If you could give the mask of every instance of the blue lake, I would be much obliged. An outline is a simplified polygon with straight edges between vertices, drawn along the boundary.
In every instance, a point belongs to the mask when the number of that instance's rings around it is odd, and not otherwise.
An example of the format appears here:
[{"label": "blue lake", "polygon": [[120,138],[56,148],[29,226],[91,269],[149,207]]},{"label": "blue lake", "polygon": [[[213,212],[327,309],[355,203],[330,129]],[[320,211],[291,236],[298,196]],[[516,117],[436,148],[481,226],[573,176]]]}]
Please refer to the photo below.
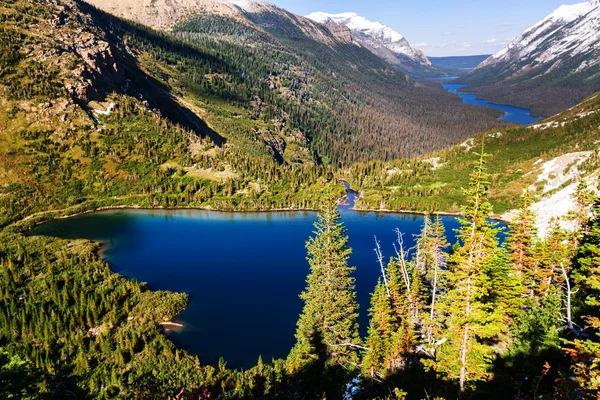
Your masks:
[{"label": "blue lake", "polygon": [[[473,105],[483,106],[498,109],[504,112],[504,115],[499,119],[501,120],[524,125],[528,125],[541,120],[542,118],[532,115],[529,109],[508,105],[492,103],[478,97],[474,94],[459,92],[459,90],[468,86],[468,85],[461,84],[443,83],[442,85],[444,89],[451,93],[455,94],[462,98],[463,103]],[[451,78],[441,78],[436,80],[441,81],[445,81],[456,77]]]},{"label": "blue lake", "polygon": [[[195,210],[163,211],[135,210],[103,212],[48,222],[36,228],[32,233],[71,239],[84,238],[107,243],[103,256],[116,273],[150,284],[150,288],[189,293],[189,307],[176,319],[186,327],[168,335],[179,346],[199,356],[203,364],[215,364],[222,356],[232,368],[247,368],[255,365],[260,354],[265,361],[286,356],[293,345],[296,322],[303,304],[298,296],[304,288],[309,266],[306,260],[305,242],[312,234],[316,214],[311,212],[225,213]],[[374,251],[374,235],[378,237],[386,258],[394,255],[395,228],[404,232],[406,247],[413,247],[413,236],[419,232],[423,221],[422,216],[355,212],[346,207],[341,210],[353,250],[351,264],[357,268],[355,272],[358,301],[360,305],[360,323],[362,335],[366,334],[370,295],[379,277],[380,270]],[[453,242],[457,219],[443,216],[449,239]]]}]

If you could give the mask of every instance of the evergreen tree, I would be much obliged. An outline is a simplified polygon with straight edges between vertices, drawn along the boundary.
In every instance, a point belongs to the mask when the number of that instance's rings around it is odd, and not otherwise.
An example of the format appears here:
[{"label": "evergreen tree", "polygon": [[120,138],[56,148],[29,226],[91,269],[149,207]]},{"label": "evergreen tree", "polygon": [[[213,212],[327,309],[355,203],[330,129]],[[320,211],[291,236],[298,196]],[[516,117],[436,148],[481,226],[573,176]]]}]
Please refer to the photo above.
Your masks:
[{"label": "evergreen tree", "polygon": [[433,356],[435,349],[435,338],[438,332],[439,326],[437,307],[438,298],[443,284],[443,280],[446,267],[446,261],[447,255],[445,250],[448,246],[444,226],[438,215],[433,223],[428,216],[426,216],[422,230],[417,239],[416,263],[421,282],[421,290],[419,294],[420,315],[421,325],[421,335],[426,345],[424,349],[429,356]]},{"label": "evergreen tree", "polygon": [[536,278],[538,274],[538,264],[535,250],[536,248],[535,244],[537,233],[537,229],[535,225],[535,213],[530,210],[530,194],[527,190],[523,197],[522,207],[513,221],[510,226],[511,231],[508,240],[508,245],[510,252],[510,258],[512,263],[518,272],[522,280],[526,296],[533,297],[535,293],[536,283]]},{"label": "evergreen tree", "polygon": [[447,282],[441,308],[444,327],[442,332],[444,343],[439,347],[435,360],[428,360],[424,363],[452,380],[458,380],[460,393],[465,392],[471,382],[490,378],[489,369],[494,351],[491,342],[507,329],[504,325],[506,309],[503,303],[507,299],[499,299],[489,295],[488,291],[494,284],[509,288],[510,284],[501,281],[506,278],[496,273],[492,274],[496,281],[492,282],[488,273],[507,267],[497,265],[505,261],[498,258],[497,251],[498,246],[497,229],[488,219],[491,209],[488,199],[488,175],[485,170],[486,156],[482,147],[478,162],[472,175],[469,189],[465,191],[467,196],[467,205],[463,208],[462,226],[458,231],[459,244],[455,247],[449,257],[446,276]]},{"label": "evergreen tree", "polygon": [[392,372],[400,370],[406,370],[412,367],[416,358],[416,348],[418,344],[417,329],[420,324],[419,315],[419,276],[414,262],[408,261],[408,255],[404,248],[403,235],[397,230],[398,238],[395,257],[391,258],[386,269],[386,274],[388,278],[388,287],[394,321],[394,328],[390,338],[390,348],[386,365],[388,370]]},{"label": "evergreen tree", "polygon": [[572,276],[579,289],[578,295],[584,305],[582,315],[582,323],[585,327],[585,335],[583,339],[577,339],[569,343],[567,350],[573,361],[572,369],[574,376],[572,380],[577,386],[576,393],[582,398],[593,398],[600,393],[600,267],[600,210],[597,205],[593,217],[585,226],[586,235],[582,239],[575,261]]},{"label": "evergreen tree", "polygon": [[312,361],[319,361],[329,365],[341,365],[348,368],[358,364],[357,350],[360,343],[357,318],[358,314],[355,291],[355,280],[351,275],[355,268],[347,266],[351,251],[348,245],[348,238],[335,202],[328,201],[315,224],[315,235],[307,242],[308,258],[311,271],[307,278],[307,286],[301,297],[304,302],[303,311],[298,320],[296,337],[297,341],[288,358],[289,370],[294,371],[300,369]]},{"label": "evergreen tree", "polygon": [[362,365],[363,375],[373,379],[378,378],[384,378],[390,370],[390,357],[392,342],[392,336],[394,333],[394,317],[387,289],[383,283],[379,281],[372,296],[371,305],[369,312],[371,318],[368,333],[366,344],[367,350],[362,361]]},{"label": "evergreen tree", "polygon": [[585,180],[581,180],[578,185],[576,190],[572,197],[575,205],[574,209],[570,211],[568,216],[572,223],[572,230],[574,233],[573,239],[574,243],[574,247],[577,247],[582,237],[588,233],[586,222],[589,220],[592,207],[596,199],[594,192],[590,190],[589,186]]}]

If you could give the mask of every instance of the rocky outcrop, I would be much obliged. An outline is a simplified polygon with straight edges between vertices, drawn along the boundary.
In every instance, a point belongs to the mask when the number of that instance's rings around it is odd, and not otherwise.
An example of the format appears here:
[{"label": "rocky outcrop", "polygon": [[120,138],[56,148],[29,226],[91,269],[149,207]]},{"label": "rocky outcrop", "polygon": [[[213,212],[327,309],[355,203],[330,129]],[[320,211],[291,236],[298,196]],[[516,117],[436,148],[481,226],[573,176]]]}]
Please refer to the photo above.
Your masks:
[{"label": "rocky outcrop", "polygon": [[327,20],[324,24],[327,28],[337,40],[343,43],[351,43],[353,42],[351,30],[344,24],[336,22],[332,20]]}]

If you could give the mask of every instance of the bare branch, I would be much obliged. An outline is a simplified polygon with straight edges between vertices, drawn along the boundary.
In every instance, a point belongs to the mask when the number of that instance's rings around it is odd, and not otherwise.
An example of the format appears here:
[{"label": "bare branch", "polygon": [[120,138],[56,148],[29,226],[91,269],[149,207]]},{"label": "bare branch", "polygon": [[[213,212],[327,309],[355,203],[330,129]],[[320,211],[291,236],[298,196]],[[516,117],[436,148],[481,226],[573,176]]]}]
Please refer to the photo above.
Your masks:
[{"label": "bare branch", "polygon": [[378,241],[376,236],[374,236],[376,245],[375,251],[379,262],[384,283],[388,297],[390,296],[390,292],[388,283],[387,278],[385,273],[385,269],[383,259],[383,255],[381,251],[380,244],[380,242]]},{"label": "bare branch", "polygon": [[357,348],[362,350],[369,351],[372,349],[365,347],[351,343],[341,343],[339,344],[327,344],[327,346],[332,347],[350,347]]}]

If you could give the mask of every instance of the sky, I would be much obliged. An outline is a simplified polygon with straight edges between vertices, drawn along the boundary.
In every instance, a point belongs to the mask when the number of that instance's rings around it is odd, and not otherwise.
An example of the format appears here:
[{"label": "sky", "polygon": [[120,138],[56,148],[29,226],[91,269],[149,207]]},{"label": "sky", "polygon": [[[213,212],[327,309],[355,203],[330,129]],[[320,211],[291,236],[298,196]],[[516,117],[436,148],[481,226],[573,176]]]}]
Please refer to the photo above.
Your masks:
[{"label": "sky", "polygon": [[483,0],[388,0],[268,0],[298,15],[306,15],[316,11],[332,13],[355,12],[373,21],[382,22],[405,36],[412,46],[424,51],[427,56],[446,56],[491,54],[501,49],[519,34],[563,4],[575,4],[585,1],[553,0],[505,0],[499,1]]}]

